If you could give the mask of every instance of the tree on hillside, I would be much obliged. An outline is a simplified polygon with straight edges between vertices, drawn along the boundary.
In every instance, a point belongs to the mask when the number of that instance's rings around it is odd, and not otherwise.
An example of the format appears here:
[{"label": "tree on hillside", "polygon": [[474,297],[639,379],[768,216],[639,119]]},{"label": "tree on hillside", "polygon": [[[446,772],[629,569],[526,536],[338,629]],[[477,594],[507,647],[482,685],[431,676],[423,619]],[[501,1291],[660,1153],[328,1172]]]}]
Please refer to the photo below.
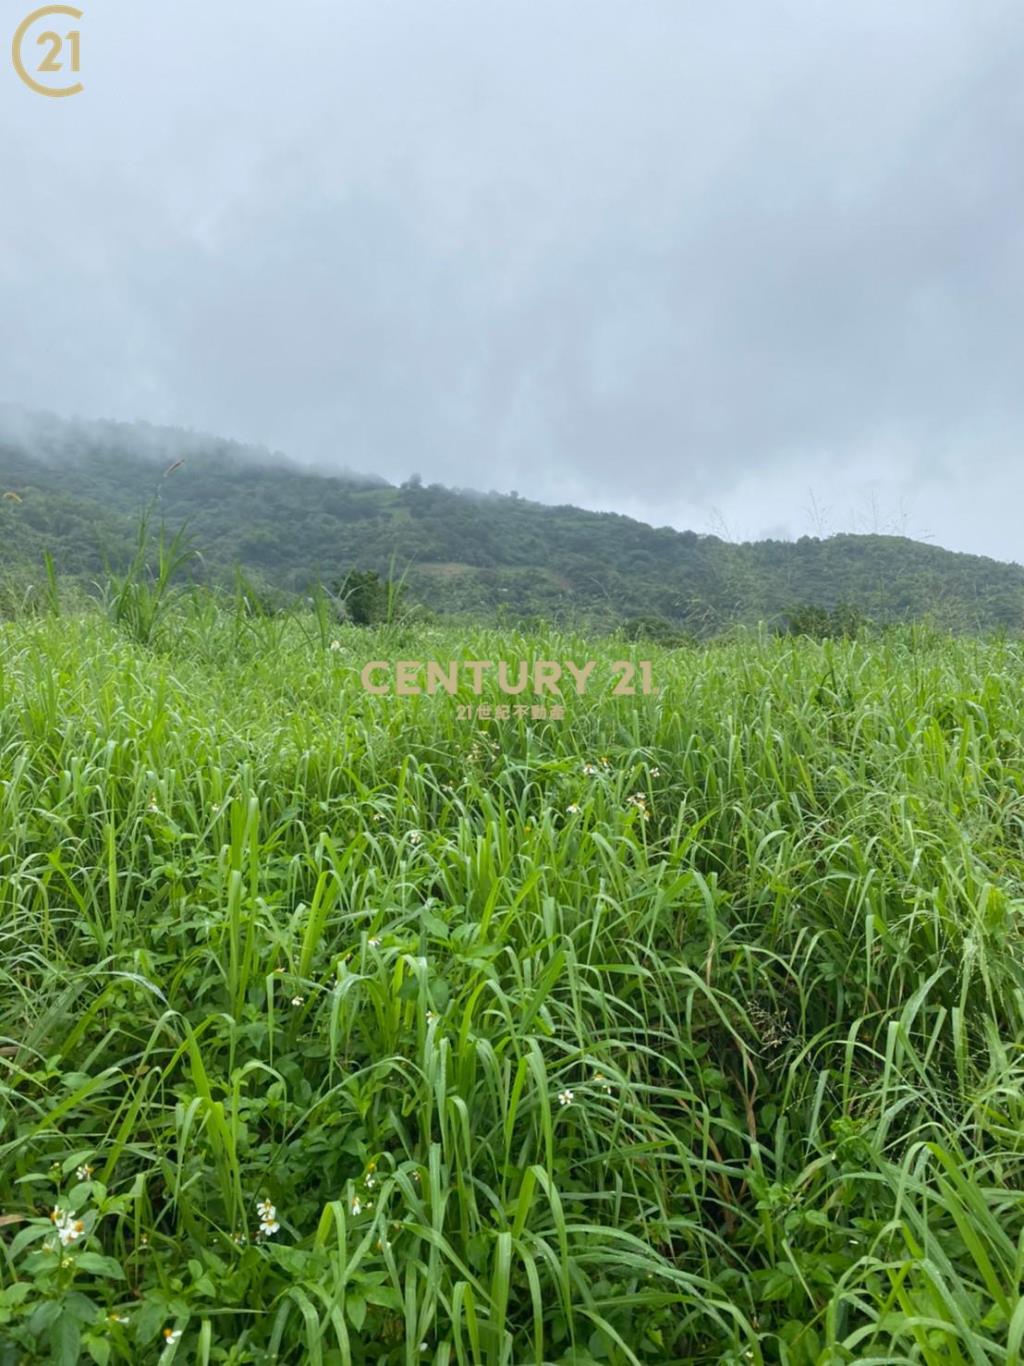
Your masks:
[{"label": "tree on hillside", "polygon": [[393,619],[405,593],[404,585],[397,584],[390,580],[382,580],[376,571],[351,569],[333,588],[334,595],[342,607],[346,618],[358,625],[370,625]]},{"label": "tree on hillside", "polygon": [[868,619],[860,609],[847,603],[839,603],[831,610],[816,604],[804,603],[792,609],[787,615],[784,633],[793,636],[803,635],[819,640],[835,638],[846,639],[856,637],[868,624]]}]

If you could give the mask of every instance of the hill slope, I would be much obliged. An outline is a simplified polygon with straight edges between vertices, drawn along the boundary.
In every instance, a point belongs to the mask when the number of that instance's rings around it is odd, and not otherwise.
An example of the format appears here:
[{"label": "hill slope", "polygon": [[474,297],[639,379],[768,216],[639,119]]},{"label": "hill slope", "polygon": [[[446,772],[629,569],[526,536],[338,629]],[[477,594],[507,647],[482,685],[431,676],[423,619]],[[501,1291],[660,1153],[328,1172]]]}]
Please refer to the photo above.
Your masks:
[{"label": "hill slope", "polygon": [[490,617],[501,612],[608,623],[632,616],[659,616],[702,635],[737,621],[776,620],[797,602],[852,603],[880,621],[910,619],[929,613],[958,630],[1024,629],[1024,568],[978,556],[959,554],[899,537],[853,535],[738,544],[665,527],[656,529],[627,517],[431,485],[395,487],[380,479],[348,472],[334,476],[314,473],[267,451],[149,424],[73,423],[0,409],[0,491],[16,496],[0,499],[0,568],[37,567],[47,548],[64,574],[93,578],[102,570],[104,550],[116,560],[132,542],[140,510],[155,498],[157,514],[173,529],[186,522],[203,557],[193,571],[205,580],[225,579],[236,562],[268,583],[299,592],[317,578],[330,582],[352,566],[407,572],[412,594],[436,609]]}]

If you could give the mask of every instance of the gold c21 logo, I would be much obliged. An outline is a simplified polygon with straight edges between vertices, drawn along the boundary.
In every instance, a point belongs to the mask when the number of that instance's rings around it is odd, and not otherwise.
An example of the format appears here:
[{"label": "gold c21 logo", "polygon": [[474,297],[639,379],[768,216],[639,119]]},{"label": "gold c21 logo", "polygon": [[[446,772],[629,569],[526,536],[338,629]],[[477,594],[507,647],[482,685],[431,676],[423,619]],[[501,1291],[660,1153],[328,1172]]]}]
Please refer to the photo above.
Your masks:
[{"label": "gold c21 logo", "polygon": [[[82,92],[83,83],[63,84],[68,72],[77,76],[80,70],[80,30],[61,24],[58,28],[44,22],[56,16],[80,20],[84,12],[68,5],[54,4],[38,9],[26,17],[16,31],[12,45],[12,58],[15,69],[21,80],[33,91],[48,97],[66,97]],[[51,76],[57,78],[51,85],[38,78]],[[39,49],[38,55],[30,52],[33,46]]]}]

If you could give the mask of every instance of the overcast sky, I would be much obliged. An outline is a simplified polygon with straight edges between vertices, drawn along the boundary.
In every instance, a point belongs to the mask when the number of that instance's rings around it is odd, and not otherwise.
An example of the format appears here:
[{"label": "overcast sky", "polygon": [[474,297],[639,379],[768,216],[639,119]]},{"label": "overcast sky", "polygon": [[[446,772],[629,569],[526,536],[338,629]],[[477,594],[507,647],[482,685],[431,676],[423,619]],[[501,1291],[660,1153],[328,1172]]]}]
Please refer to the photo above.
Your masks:
[{"label": "overcast sky", "polygon": [[20,84],[8,57],[13,29],[34,3],[7,0],[0,58],[0,398],[71,415],[169,422],[270,446],[318,463],[580,504],[739,539],[877,529],[1024,562],[1024,6],[1017,0],[448,0],[302,0],[244,5],[237,0],[81,0],[82,94],[48,100]]}]

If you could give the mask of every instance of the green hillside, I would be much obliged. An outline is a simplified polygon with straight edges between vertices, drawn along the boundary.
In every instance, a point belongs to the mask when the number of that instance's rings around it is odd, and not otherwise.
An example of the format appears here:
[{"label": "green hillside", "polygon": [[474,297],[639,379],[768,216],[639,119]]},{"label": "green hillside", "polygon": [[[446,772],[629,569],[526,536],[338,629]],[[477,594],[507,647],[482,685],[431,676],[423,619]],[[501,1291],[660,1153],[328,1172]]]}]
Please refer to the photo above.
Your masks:
[{"label": "green hillside", "polygon": [[0,412],[0,563],[5,571],[38,571],[43,551],[51,551],[61,573],[88,581],[102,570],[105,554],[114,561],[128,553],[141,509],[155,498],[157,515],[173,530],[186,523],[201,557],[191,571],[208,582],[224,579],[237,563],[260,581],[297,593],[318,578],[329,583],[354,566],[406,574],[411,595],[437,611],[470,613],[483,619],[540,615],[557,621],[611,624],[632,617],[660,617],[696,634],[706,635],[736,622],[777,621],[797,603],[852,604],[877,621],[911,620],[931,613],[938,623],[959,630],[1024,629],[1024,568],[978,556],[958,554],[900,537],[853,535],[735,544],[689,531],[655,528],[621,515],[539,504],[517,495],[484,494],[410,480],[399,488],[371,475],[314,473],[267,451],[149,424],[79,423]]}]

